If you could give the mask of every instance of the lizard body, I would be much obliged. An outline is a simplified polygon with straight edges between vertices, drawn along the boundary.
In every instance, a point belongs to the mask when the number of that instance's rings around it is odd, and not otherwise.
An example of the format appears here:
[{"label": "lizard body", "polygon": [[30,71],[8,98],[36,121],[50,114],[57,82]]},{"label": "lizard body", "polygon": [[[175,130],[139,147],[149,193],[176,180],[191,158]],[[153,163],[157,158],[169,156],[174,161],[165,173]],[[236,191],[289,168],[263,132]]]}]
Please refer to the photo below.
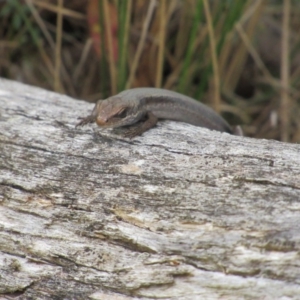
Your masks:
[{"label": "lizard body", "polygon": [[189,97],[173,91],[155,88],[137,88],[127,90],[103,100],[99,100],[96,104],[90,116],[82,119],[76,126],[81,126],[86,124],[95,122],[100,126],[114,128],[133,125],[139,122],[138,126],[132,127],[128,130],[126,136],[131,138],[141,134],[156,125],[158,119],[165,119],[179,121],[194,125],[232,134],[241,135],[241,130],[234,131],[226,121],[209,107]]}]

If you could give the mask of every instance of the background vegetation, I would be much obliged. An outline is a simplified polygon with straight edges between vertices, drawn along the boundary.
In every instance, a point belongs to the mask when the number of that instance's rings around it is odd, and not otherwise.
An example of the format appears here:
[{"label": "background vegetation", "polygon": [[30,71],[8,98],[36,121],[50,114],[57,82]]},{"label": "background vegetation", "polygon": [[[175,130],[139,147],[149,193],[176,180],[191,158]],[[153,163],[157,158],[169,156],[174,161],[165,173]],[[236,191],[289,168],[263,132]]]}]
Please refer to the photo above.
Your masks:
[{"label": "background vegetation", "polygon": [[299,96],[300,74],[299,32],[300,20],[300,1],[250,0],[94,0],[87,1],[78,0],[12,0],[0,2],[0,76],[20,81],[91,101],[106,97],[124,89],[141,86],[152,86],[175,90],[193,97],[211,106],[220,113],[232,124],[241,124],[247,136],[270,138],[292,142],[300,142],[300,105]]}]

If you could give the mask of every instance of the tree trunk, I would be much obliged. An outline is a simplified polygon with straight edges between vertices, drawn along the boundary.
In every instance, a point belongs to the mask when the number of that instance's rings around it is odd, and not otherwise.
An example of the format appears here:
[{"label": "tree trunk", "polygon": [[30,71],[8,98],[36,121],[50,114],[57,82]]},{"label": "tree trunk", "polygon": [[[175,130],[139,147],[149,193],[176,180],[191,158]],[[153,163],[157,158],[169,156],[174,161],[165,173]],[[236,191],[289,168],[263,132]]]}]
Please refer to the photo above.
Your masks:
[{"label": "tree trunk", "polygon": [[101,129],[94,124],[75,129],[77,118],[88,115],[94,105],[51,92],[2,79],[0,83],[0,293],[4,299],[19,295],[19,299],[242,299],[300,299],[300,145],[234,136],[178,122],[160,122],[157,127],[132,140],[126,139],[110,130]]}]

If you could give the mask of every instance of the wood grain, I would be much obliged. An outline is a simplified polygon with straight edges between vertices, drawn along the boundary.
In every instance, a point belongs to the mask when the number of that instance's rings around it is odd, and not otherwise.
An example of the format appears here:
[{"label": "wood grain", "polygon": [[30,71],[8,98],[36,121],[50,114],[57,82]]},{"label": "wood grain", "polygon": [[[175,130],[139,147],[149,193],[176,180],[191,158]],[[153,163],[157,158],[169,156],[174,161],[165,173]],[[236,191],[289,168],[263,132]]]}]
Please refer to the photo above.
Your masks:
[{"label": "wood grain", "polygon": [[20,299],[147,299],[251,299],[300,299],[300,261],[299,257],[300,235],[300,145],[240,137],[208,130],[183,123],[162,122],[141,137],[129,140],[108,130],[104,130],[93,125],[75,129],[79,116],[88,115],[94,105],[40,89],[1,79],[0,84],[0,294],[4,297],[19,295]]}]

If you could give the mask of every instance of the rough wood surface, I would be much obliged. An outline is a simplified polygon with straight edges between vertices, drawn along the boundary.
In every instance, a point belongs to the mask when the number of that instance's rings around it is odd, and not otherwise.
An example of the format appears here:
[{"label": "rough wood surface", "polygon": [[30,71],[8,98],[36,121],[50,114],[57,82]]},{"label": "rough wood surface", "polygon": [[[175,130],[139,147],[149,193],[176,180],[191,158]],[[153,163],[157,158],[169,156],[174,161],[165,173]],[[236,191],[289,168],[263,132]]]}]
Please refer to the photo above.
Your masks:
[{"label": "rough wood surface", "polygon": [[141,137],[131,140],[91,125],[76,130],[77,117],[87,115],[94,105],[40,89],[0,79],[0,295],[5,299],[19,295],[19,299],[255,299],[300,299],[300,145],[232,136],[181,123],[163,122]]}]

